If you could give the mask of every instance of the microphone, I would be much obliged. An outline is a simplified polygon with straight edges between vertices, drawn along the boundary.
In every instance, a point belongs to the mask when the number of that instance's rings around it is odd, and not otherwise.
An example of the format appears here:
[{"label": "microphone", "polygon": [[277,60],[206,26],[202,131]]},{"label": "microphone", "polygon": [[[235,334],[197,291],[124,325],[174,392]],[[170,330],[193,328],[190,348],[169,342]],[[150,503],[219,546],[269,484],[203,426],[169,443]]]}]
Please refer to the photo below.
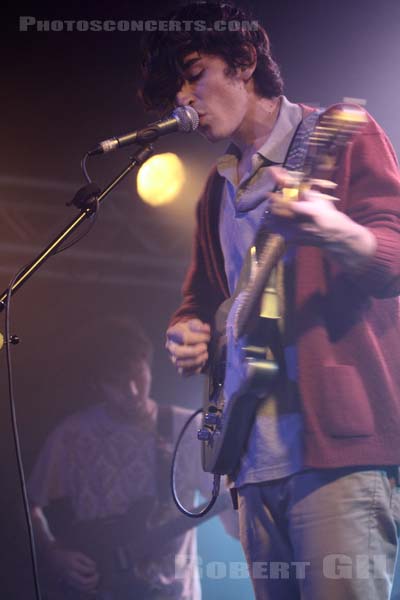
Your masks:
[{"label": "microphone", "polygon": [[136,143],[150,143],[154,141],[159,137],[174,132],[180,132],[189,133],[197,129],[199,122],[199,116],[195,109],[190,106],[183,106],[175,109],[170,116],[151,124],[144,128],[118,137],[114,137],[100,142],[97,147],[88,152],[89,156],[100,154],[116,150],[116,149]]}]

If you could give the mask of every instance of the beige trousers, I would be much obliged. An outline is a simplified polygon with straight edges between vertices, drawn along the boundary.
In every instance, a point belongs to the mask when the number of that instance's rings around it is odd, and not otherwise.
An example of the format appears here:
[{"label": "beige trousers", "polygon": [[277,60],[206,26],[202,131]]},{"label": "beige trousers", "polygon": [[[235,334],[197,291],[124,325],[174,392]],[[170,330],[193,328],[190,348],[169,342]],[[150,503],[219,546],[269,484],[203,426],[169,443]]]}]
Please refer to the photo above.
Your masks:
[{"label": "beige trousers", "polygon": [[389,600],[392,585],[400,524],[400,491],[385,470],[372,468],[355,470],[349,469],[315,470],[305,471],[277,481],[243,486],[238,490],[239,500],[240,535],[257,600]]}]

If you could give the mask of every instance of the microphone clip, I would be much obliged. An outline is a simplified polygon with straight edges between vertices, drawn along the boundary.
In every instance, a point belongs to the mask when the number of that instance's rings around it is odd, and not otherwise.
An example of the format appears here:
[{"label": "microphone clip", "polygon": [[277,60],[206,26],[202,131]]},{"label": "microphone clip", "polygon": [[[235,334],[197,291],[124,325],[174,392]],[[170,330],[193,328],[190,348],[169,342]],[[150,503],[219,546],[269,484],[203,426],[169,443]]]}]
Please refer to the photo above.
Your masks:
[{"label": "microphone clip", "polygon": [[77,208],[81,210],[87,210],[91,212],[95,212],[97,208],[97,199],[101,192],[101,191],[97,184],[93,183],[93,182],[79,189],[73,198],[73,199],[67,202],[65,206],[71,206],[73,205]]}]

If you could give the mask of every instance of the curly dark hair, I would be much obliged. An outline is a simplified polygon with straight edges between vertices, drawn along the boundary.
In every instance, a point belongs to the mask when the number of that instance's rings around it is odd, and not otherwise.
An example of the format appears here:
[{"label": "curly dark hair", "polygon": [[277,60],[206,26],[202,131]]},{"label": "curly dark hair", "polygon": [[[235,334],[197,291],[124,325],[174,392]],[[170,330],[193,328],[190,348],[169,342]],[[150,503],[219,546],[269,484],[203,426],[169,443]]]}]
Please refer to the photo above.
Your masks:
[{"label": "curly dark hair", "polygon": [[[227,63],[228,69],[227,74],[233,74],[237,68],[249,66],[253,62],[255,50],[257,63],[253,76],[256,93],[263,97],[271,98],[280,95],[283,89],[283,83],[278,66],[271,55],[269,38],[264,28],[254,21],[242,10],[230,3],[207,2],[193,2],[178,8],[167,16],[165,20],[177,23],[176,31],[155,31],[145,35],[142,44],[143,61],[142,66],[144,82],[141,92],[141,96],[147,108],[161,110],[169,109],[173,106],[175,97],[183,83],[183,59],[190,53],[196,51],[221,57]],[[217,22],[233,22],[237,25],[233,28],[226,26],[223,30],[214,28]],[[184,24],[188,22],[193,23],[189,30]],[[201,23],[202,27],[196,27],[196,23]],[[179,31],[179,24],[183,25]]]},{"label": "curly dark hair", "polygon": [[114,316],[106,315],[101,318],[91,319],[84,325],[77,340],[75,354],[84,366],[86,380],[91,381],[109,382],[115,380],[123,380],[127,378],[133,367],[143,361],[151,364],[153,356],[153,347],[149,338],[137,320],[130,316]]}]

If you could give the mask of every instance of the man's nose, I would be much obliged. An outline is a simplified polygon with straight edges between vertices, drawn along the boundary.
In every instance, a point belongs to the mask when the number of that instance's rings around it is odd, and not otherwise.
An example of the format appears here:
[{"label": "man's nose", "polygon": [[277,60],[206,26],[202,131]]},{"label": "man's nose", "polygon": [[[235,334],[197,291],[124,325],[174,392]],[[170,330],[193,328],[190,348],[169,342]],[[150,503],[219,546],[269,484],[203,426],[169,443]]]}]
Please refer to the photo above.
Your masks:
[{"label": "man's nose", "polygon": [[193,94],[190,86],[187,82],[183,82],[181,89],[178,92],[176,96],[176,104],[179,106],[185,106],[193,104],[194,100]]}]

